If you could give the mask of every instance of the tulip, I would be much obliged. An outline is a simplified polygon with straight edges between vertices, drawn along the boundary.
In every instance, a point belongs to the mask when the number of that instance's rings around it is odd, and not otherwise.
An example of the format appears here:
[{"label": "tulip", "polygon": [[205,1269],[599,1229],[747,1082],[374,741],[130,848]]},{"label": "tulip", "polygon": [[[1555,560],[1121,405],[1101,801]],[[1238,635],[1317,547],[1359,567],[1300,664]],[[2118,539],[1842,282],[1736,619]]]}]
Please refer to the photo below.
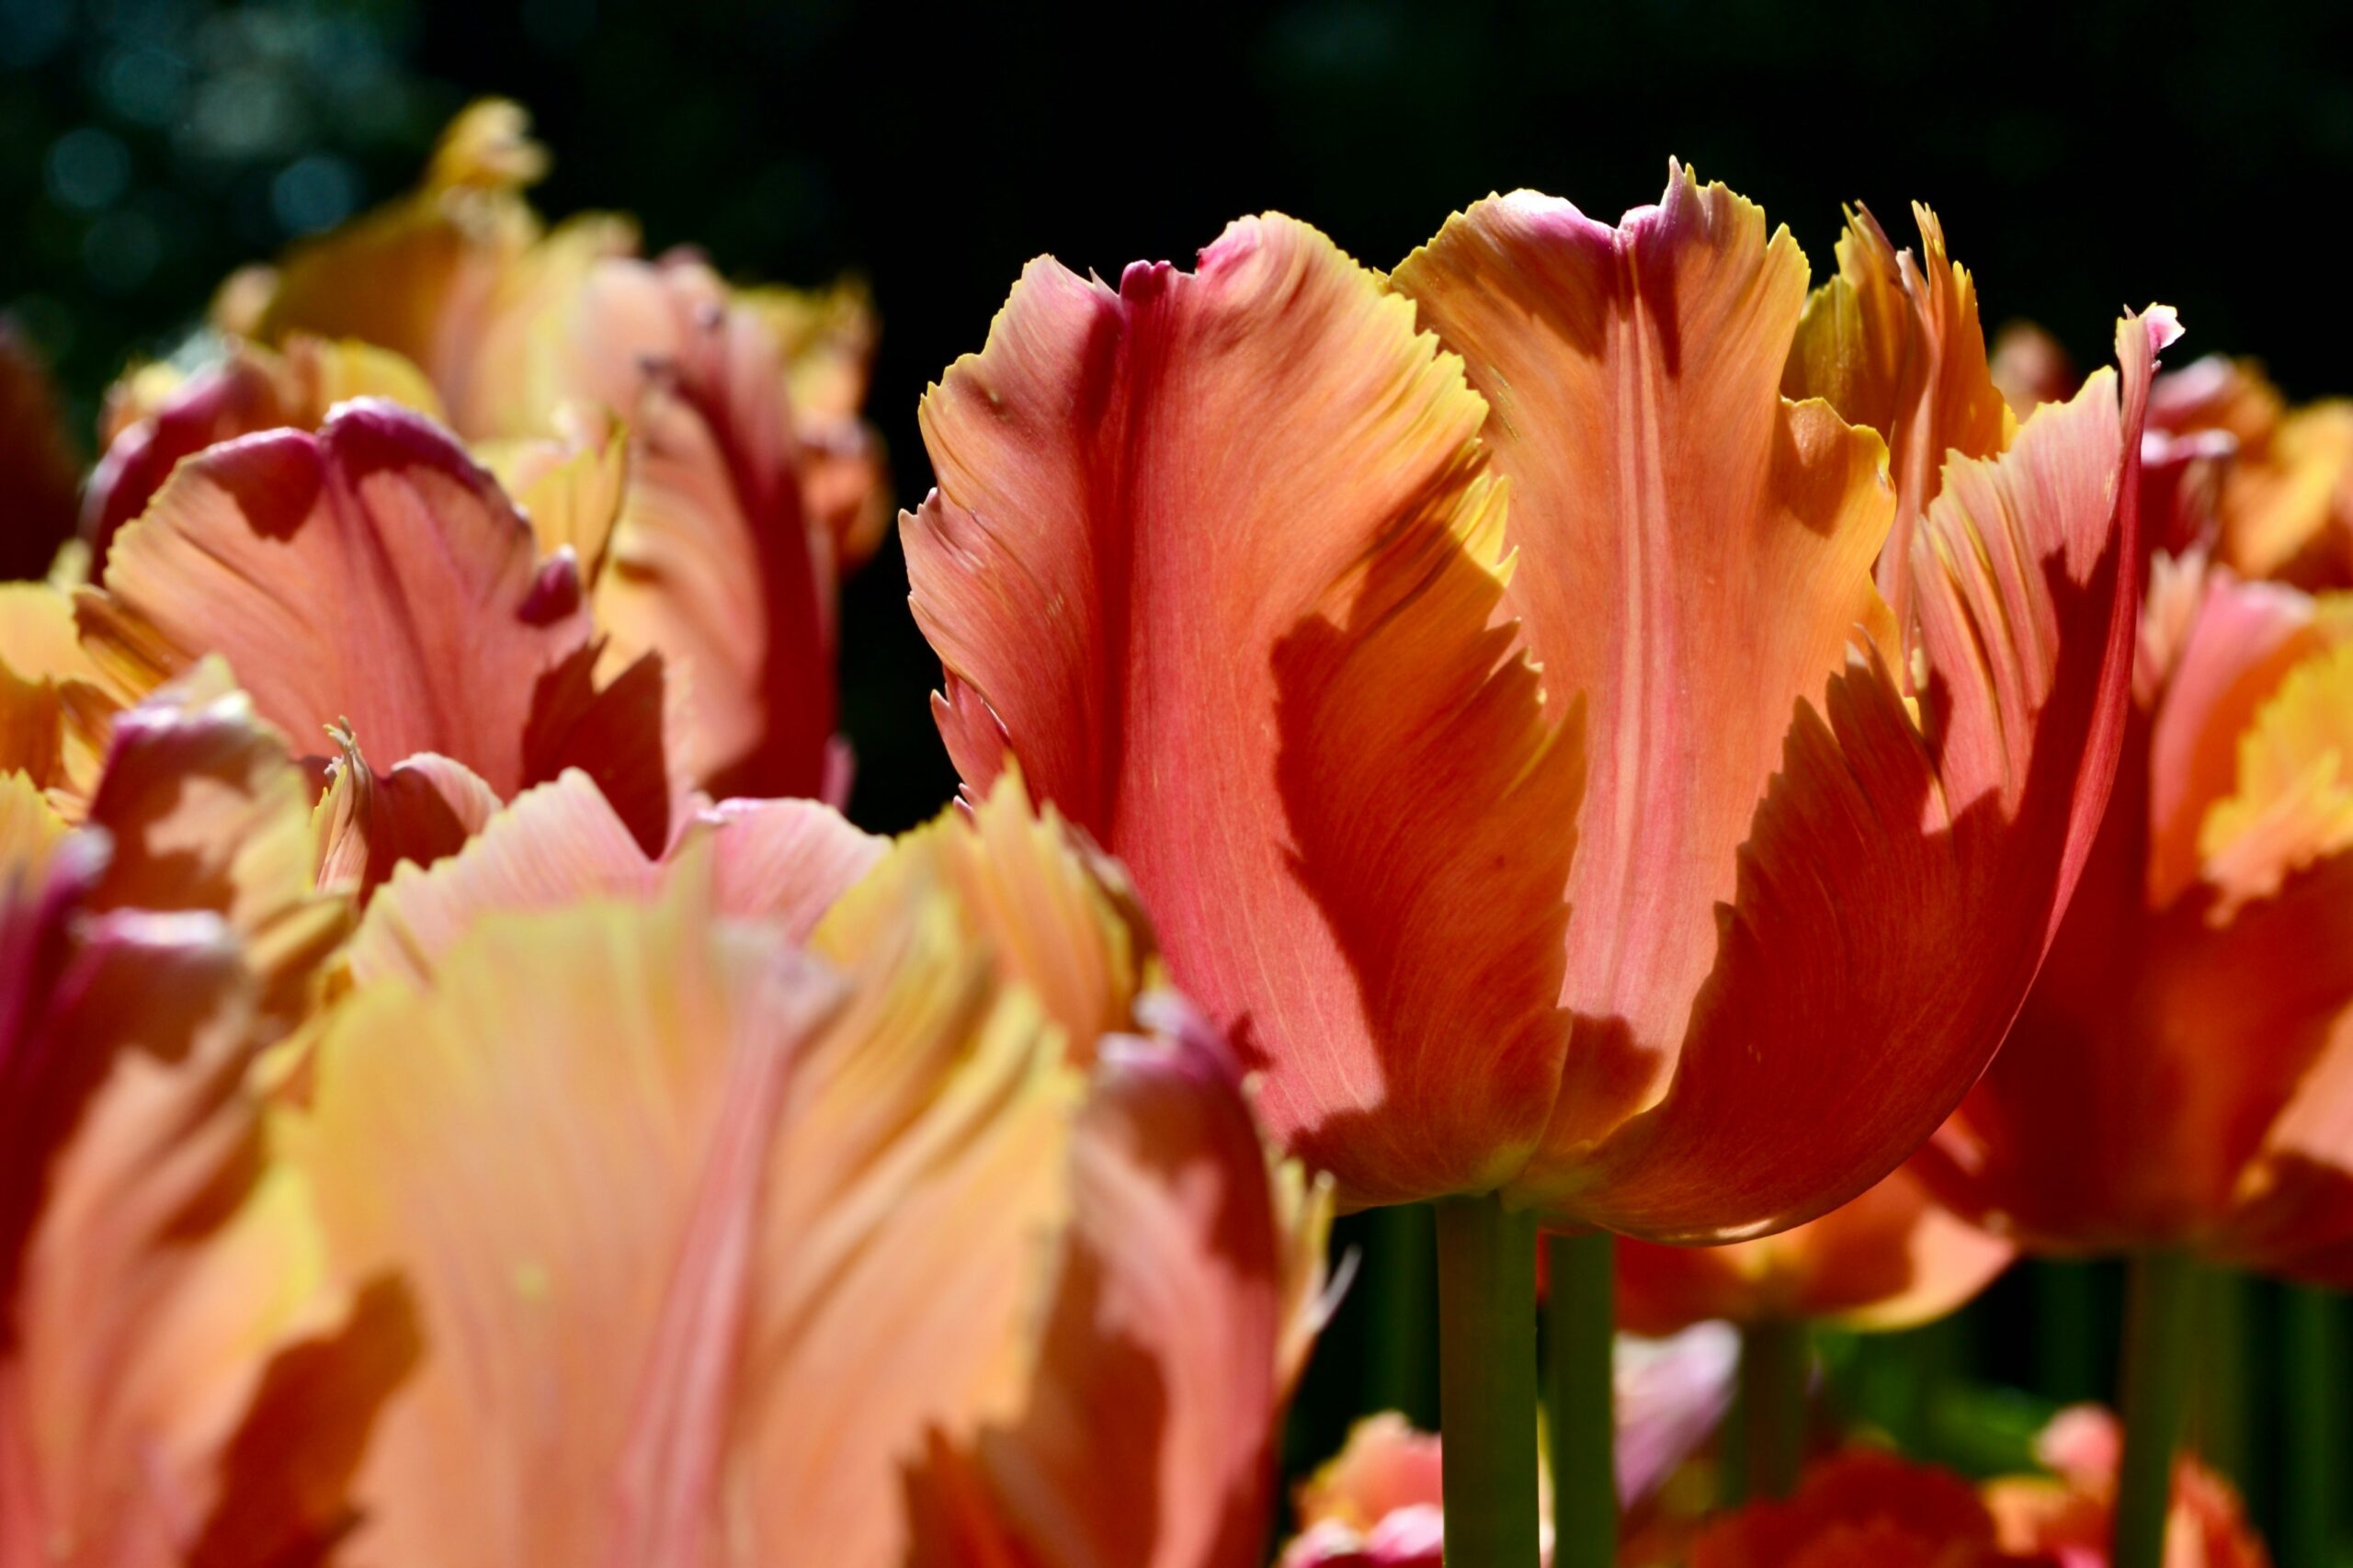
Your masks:
[{"label": "tulip", "polygon": [[2215,558],[2246,576],[2278,578],[2314,590],[2353,585],[2353,400],[2336,398],[2292,409],[2253,362],[2210,356],[2160,380],[2152,395],[2150,426],[2177,438],[2219,437],[2231,453],[2215,502]]},{"label": "tulip", "polygon": [[1741,1328],[1743,1434],[1749,1496],[1784,1496],[1796,1481],[1803,1437],[1810,1329],[1817,1324],[1872,1333],[1907,1328],[1945,1316],[1972,1299],[2009,1265],[2016,1252],[2010,1242],[1977,1228],[1937,1202],[1920,1176],[1907,1165],[1837,1210],[1772,1236],[1711,1248],[1671,1247],[1621,1239],[1616,1246],[1618,1322],[1623,1330],[1661,1336],[1706,1320],[1725,1319]]},{"label": "tulip", "polygon": [[0,1562],[119,1568],[308,1561],[326,1552],[347,1526],[341,1484],[415,1346],[400,1300],[372,1281],[346,1291],[322,1278],[319,1240],[297,1186],[269,1166],[264,1109],[248,1069],[290,1025],[289,1006],[344,928],[342,903],[309,882],[309,790],[290,757],[213,665],[160,693],[119,722],[88,825],[71,828],[19,773],[0,774]]},{"label": "tulip", "polygon": [[2336,1286],[2353,1283],[2353,1170],[2345,1154],[2349,1064],[2341,1026],[2353,999],[2340,934],[2352,909],[2339,801],[2353,673],[2336,607],[2280,585],[2245,582],[2196,552],[2154,562],[2133,706],[2117,792],[2075,900],[2007,1046],[1921,1164],[1950,1202],[2034,1252],[2063,1256],[2124,1255],[2140,1260],[2130,1344],[2126,1415],[2134,1434],[2120,1525],[2160,1531],[2162,1483],[2191,1359],[2192,1259]]},{"label": "tulip", "polygon": [[[312,429],[339,397],[385,395],[452,426],[504,480],[614,440],[614,462],[590,517],[595,541],[576,549],[608,677],[656,652],[695,693],[677,717],[673,768],[712,793],[840,796],[847,788],[847,756],[834,733],[836,581],[870,551],[888,517],[881,446],[859,417],[876,329],[863,290],[848,283],[819,294],[727,288],[701,260],[681,254],[644,261],[629,221],[593,213],[546,231],[520,194],[548,165],[519,108],[495,100],[474,105],[450,125],[419,190],[290,253],[280,268],[241,273],[215,301],[214,325],[227,336],[222,362],[182,381],[153,369],[131,376],[109,401],[108,447],[85,503],[85,532],[103,559],[118,528],[145,507],[177,460],[219,440],[282,425]],[[549,550],[564,541],[547,496],[517,487]]]},{"label": "tulip", "polygon": [[[332,780],[321,859],[366,891],[401,858],[427,860],[454,849],[501,800],[576,765],[596,778],[645,845],[665,844],[683,783],[665,767],[665,669],[654,654],[607,682],[595,675],[601,651],[573,552],[540,553],[531,528],[493,481],[437,426],[392,403],[364,399],[338,406],[316,435],[285,429],[216,446],[181,461],[141,517],[115,538],[97,584],[74,595],[80,645],[112,699],[131,701],[211,654],[225,658],[265,721],[290,737],[336,735],[339,756],[313,763]],[[380,790],[360,751],[404,760]]]},{"label": "tulip", "polygon": [[[308,1108],[288,1114],[287,1158],[316,1194],[331,1279],[393,1276],[415,1299],[421,1358],[353,1478],[358,1556],[438,1563],[761,1561],[1256,1565],[1265,1547],[1272,1436],[1321,1306],[1322,1200],[1293,1170],[1270,1161],[1222,1043],[1159,984],[1154,941],[1117,876],[1012,789],[900,842],[824,912],[803,952],[780,921],[723,915],[712,843],[696,842],[650,884],[551,905],[487,895],[464,930],[426,956],[424,983],[391,972],[354,991],[315,1044]],[[387,888],[497,884],[483,869],[529,858],[493,826],[463,854]],[[563,780],[509,807],[517,815],[579,787]]]},{"label": "tulip", "polygon": [[[1189,273],[1139,264],[1113,288],[1033,262],[976,356],[955,364],[921,409],[938,490],[903,523],[916,617],[946,666],[939,727],[968,788],[985,789],[1008,764],[1130,867],[1162,928],[1173,971],[1260,1072],[1272,1126],[1355,1205],[1439,1199],[1441,1282],[1464,1267],[1444,1345],[1495,1343],[1501,1399],[1526,1385],[1529,1216],[1670,1241],[1729,1241],[1800,1222],[1863,1190],[1927,1135],[1987,1062],[2040,959],[2105,800],[2129,675],[2136,452],[2153,353],[2172,333],[2169,312],[2123,323],[2122,369],[2008,435],[1999,397],[1984,387],[2000,449],[1935,463],[1963,426],[1910,417],[1894,487],[1881,436],[1782,392],[1805,309],[1805,262],[1749,203],[1674,169],[1665,199],[1611,228],[1531,193],[1478,203],[1384,281],[1302,224],[1273,215],[1234,224]],[[1488,1421],[1517,1500],[1533,1494],[1517,1415]],[[1524,1561],[1533,1514],[1519,1501],[1471,1514],[1502,1518]],[[1950,342],[1969,312],[1937,294],[1925,319]],[[1449,1463],[1488,1460],[1451,1422]]]}]

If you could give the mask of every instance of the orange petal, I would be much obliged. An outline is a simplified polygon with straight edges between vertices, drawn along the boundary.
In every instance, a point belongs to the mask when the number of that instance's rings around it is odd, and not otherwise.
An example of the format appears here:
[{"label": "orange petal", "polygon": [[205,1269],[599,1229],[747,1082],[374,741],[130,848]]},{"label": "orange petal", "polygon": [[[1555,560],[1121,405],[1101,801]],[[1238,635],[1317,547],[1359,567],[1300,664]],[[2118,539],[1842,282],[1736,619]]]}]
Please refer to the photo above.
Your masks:
[{"label": "orange petal", "polygon": [[[1922,673],[1917,719],[1884,665],[1858,657],[1831,681],[1821,710],[1801,704],[1783,761],[1738,854],[1739,881],[1666,1095],[1587,1153],[1566,1146],[1545,1196],[1586,1219],[1653,1240],[1722,1240],[1775,1230],[1859,1193],[1924,1141],[1992,1056],[2037,969],[2089,848],[2122,742],[2137,597],[2124,571],[2134,557],[2138,434],[2154,347],[2171,325],[2164,315],[2120,324],[2123,389],[2104,370],[2072,403],[2039,413],[2000,459],[1953,460],[1913,543]],[[1795,1141],[1785,1131],[1799,1120],[1813,1131]]]},{"label": "orange petal", "polygon": [[620,410],[633,432],[631,482],[612,543],[613,568],[598,585],[597,616],[613,632],[615,659],[656,648],[684,667],[695,694],[695,725],[682,766],[714,791],[761,796],[818,795],[834,732],[835,544],[806,517],[779,349],[757,313],[733,301],[722,282],[699,263],[613,259],[596,267],[570,311],[551,325],[559,376],[568,393]]},{"label": "orange petal", "polygon": [[1617,1244],[1619,1323],[1633,1334],[1661,1337],[1711,1318],[1741,1323],[1820,1321],[1855,1329],[1896,1330],[1940,1318],[1971,1300],[2007,1267],[2016,1253],[2012,1244],[1967,1222],[1938,1203],[1915,1172],[1901,1168],[1858,1198],[1813,1221],[1775,1235],[1718,1247],[1675,1247],[1622,1240]]},{"label": "orange petal", "polygon": [[[2075,1252],[2185,1245],[2262,1269],[2303,1269],[2302,1254],[2353,1236],[2353,1176],[2327,1144],[2345,1106],[2346,1015],[2353,998],[2353,856],[2329,849],[2325,695],[2344,673],[2320,611],[2299,594],[2213,573],[2203,579],[2190,628],[2147,716],[2135,715],[2114,800],[2067,917],[2004,1052],[1942,1132],[1928,1172],[1958,1206],[1989,1216],[2033,1247]],[[2244,738],[2253,767],[2233,777]],[[2201,823],[2211,855],[2197,858]]]},{"label": "orange petal", "polygon": [[749,1265],[782,1096],[781,1074],[835,999],[835,987],[774,937],[712,925],[704,892],[689,888],[664,908],[597,904],[483,922],[443,960],[428,994],[394,980],[359,990],[318,1046],[313,1109],[289,1128],[289,1150],[316,1186],[335,1271],[347,1279],[398,1266],[413,1284],[428,1359],[369,1449],[358,1488],[369,1508],[364,1549],[391,1560],[463,1563],[603,1561],[618,1528],[650,1542],[668,1532],[671,1483],[692,1492],[690,1514],[715,1515],[715,1456],[746,1407],[735,1362],[756,1277]]},{"label": "orange petal", "polygon": [[629,466],[626,431],[608,410],[566,403],[553,412],[554,437],[485,443],[477,447],[476,455],[489,468],[530,523],[543,556],[569,550],[579,563],[584,582],[592,589],[600,580],[627,487]]},{"label": "orange petal", "polygon": [[[2193,559],[2181,563],[2155,562],[2142,643],[2145,664],[2153,645],[2175,642],[2140,679],[2151,688],[2147,761],[2149,858],[2145,896],[2150,908],[2162,908],[2188,890],[2200,876],[2201,839],[2212,807],[2231,795],[2236,782],[2240,739],[2288,674],[2326,645],[2327,635],[2306,595],[2276,585],[2240,582]],[[2181,631],[2173,637],[2149,625],[2165,612],[2160,592],[2188,600]]]},{"label": "orange petal", "polygon": [[[46,881],[11,878],[0,902],[0,1558],[48,1562],[68,1542],[74,1562],[157,1564],[216,1560],[200,1548],[233,1523],[240,1550],[272,1548],[304,1557],[325,1548],[345,1523],[340,1456],[355,1452],[401,1364],[392,1324],[343,1320],[319,1273],[317,1244],[299,1187],[264,1163],[259,1105],[243,1086],[251,1052],[262,1043],[251,979],[233,933],[212,913],[97,912],[91,903],[104,871],[104,835],[77,835],[59,847]],[[334,1403],[289,1400],[289,1391],[324,1381],[339,1392]],[[275,1447],[287,1462],[264,1471],[246,1458]]]},{"label": "orange petal", "polygon": [[[1028,1405],[1015,1423],[981,1433],[976,1458],[1012,1535],[1026,1540],[1038,1560],[1254,1567],[1262,1562],[1281,1389],[1278,1360],[1287,1239],[1275,1225],[1260,1145],[1228,1052],[1202,1021],[1178,1013],[1156,1038],[1107,1040],[1075,1133],[1072,1228]],[[1155,1411],[1153,1421],[1106,1420],[1105,1412]]]},{"label": "orange petal", "polygon": [[1778,389],[1804,298],[1805,262],[1785,232],[1767,242],[1763,212],[1718,186],[1704,187],[1677,167],[1663,202],[1611,230],[1555,199],[1525,193],[1479,203],[1399,268],[1397,278],[1495,407],[1487,436],[1512,488],[1511,534],[1522,555],[1509,590],[1555,705],[1582,691],[1589,705],[1591,783],[1570,895],[1566,999],[1579,1015],[1550,1140],[1564,1147],[1588,1141],[1659,1094],[1718,949],[1718,906],[1734,897],[1737,858],[1800,700],[1816,702],[1859,636],[1886,644],[1893,627],[1869,576],[1891,517],[1877,437],[1845,427],[1825,407],[1784,403]]},{"label": "orange petal", "polygon": [[283,357],[257,345],[232,339],[223,358],[181,380],[156,376],[157,366],[126,375],[108,395],[106,447],[83,498],[81,530],[101,565],[119,528],[143,512],[179,461],[219,443],[277,427],[315,428],[335,404],[358,397],[384,397],[437,420],[443,416],[439,399],[418,369],[395,353],[355,341],[331,341],[303,335],[289,339]]},{"label": "orange petal", "polygon": [[[586,677],[591,631],[574,562],[538,557],[530,531],[493,483],[438,427],[387,403],[345,404],[315,437],[289,430],[231,442],[182,463],[146,515],[117,539],[99,589],[84,591],[76,603],[85,643],[112,680],[134,693],[211,652],[224,655],[267,722],[302,738],[342,722],[386,756],[434,752],[464,764],[502,797],[558,770],[598,709]],[[638,725],[659,724],[659,699],[630,709]],[[662,756],[659,741],[642,733],[632,755]]]},{"label": "orange petal", "polygon": [[7,321],[0,321],[0,516],[8,521],[0,533],[0,580],[39,578],[47,573],[59,548],[73,535],[79,463],[67,438],[56,392],[45,367]]},{"label": "orange petal", "polygon": [[246,695],[233,687],[222,663],[210,658],[119,718],[87,821],[110,835],[113,857],[91,897],[94,908],[211,912],[224,918],[260,983],[263,1013],[283,1026],[307,1010],[319,966],[347,931],[348,909],[342,898],[322,892],[314,881],[310,787],[278,735],[259,722]]},{"label": "orange petal", "polygon": [[1306,225],[1272,216],[1234,224],[1188,275],[1161,265],[1130,267],[1118,292],[1040,260],[1014,291],[982,355],[958,362],[923,404],[923,427],[941,489],[904,524],[916,616],[948,667],[940,728],[970,789],[979,793],[1015,758],[1030,788],[1125,861],[1155,915],[1176,981],[1207,1006],[1265,1079],[1261,1108],[1283,1139],[1363,1202],[1488,1188],[1514,1170],[1534,1137],[1558,1067],[1561,901],[1580,777],[1578,744],[1540,720],[1535,681],[1498,616],[1501,497],[1479,472],[1481,403],[1381,284]]},{"label": "orange petal", "polygon": [[684,858],[705,845],[719,908],[729,915],[774,921],[794,941],[806,938],[826,909],[882,856],[884,842],[862,833],[828,808],[813,801],[726,801],[697,817],[663,863],[650,859],[587,776],[569,770],[553,782],[527,791],[486,823],[457,854],[428,868],[398,869],[369,906],[345,955],[352,978],[362,985],[395,973],[424,983],[440,958],[474,921],[494,911],[551,910],[590,896],[651,901]]},{"label": "orange petal", "polygon": [[1781,382],[1782,392],[1791,399],[1823,398],[1849,424],[1870,426],[1883,435],[1897,494],[1895,522],[1875,575],[1899,626],[1908,620],[1909,541],[1949,452],[1968,458],[1990,457],[2007,447],[2016,423],[1991,378],[1972,282],[1966,269],[1947,258],[1941,225],[1926,205],[1914,204],[1924,259],[1896,250],[1865,208],[1849,209],[1847,229],[1836,246],[1840,272],[1809,299]]},{"label": "orange petal", "polygon": [[891,518],[889,474],[881,438],[859,416],[866,401],[880,327],[870,291],[860,280],[847,278],[824,290],[754,289],[738,293],[739,302],[759,313],[775,337],[786,367],[795,432],[802,449],[801,485],[805,516],[833,539],[837,560],[845,569],[863,563],[879,542]]}]

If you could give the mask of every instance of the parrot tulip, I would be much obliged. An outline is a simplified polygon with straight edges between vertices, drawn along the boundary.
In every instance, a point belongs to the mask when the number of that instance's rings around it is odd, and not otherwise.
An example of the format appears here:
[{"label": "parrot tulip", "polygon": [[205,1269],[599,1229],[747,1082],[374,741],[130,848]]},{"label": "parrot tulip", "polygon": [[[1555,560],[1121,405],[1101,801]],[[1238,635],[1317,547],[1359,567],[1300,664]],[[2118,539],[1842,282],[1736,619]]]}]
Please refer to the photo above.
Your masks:
[{"label": "parrot tulip", "polygon": [[344,928],[341,901],[311,887],[308,789],[298,768],[214,664],[159,693],[119,722],[89,824],[69,828],[21,774],[0,774],[0,1562],[85,1568],[162,1568],[312,1561],[348,1528],[343,1488],[381,1404],[415,1357],[414,1327],[399,1293],[375,1278],[335,1286],[320,1271],[320,1242],[297,1186],[268,1162],[265,1108],[247,1070],[290,1024],[290,1005]]},{"label": "parrot tulip", "polygon": [[628,221],[594,213],[546,231],[520,195],[548,166],[517,106],[492,99],[470,108],[446,131],[421,189],[290,253],[280,268],[240,273],[215,301],[214,325],[227,336],[221,362],[183,380],[154,367],[128,378],[109,402],[107,450],[85,499],[84,533],[104,559],[119,528],[147,507],[177,460],[222,439],[281,426],[313,428],[338,398],[383,395],[451,426],[506,482],[590,453],[589,472],[547,494],[514,488],[551,551],[576,518],[590,537],[576,551],[608,677],[656,652],[695,694],[679,714],[673,767],[710,792],[840,797],[847,761],[834,734],[836,581],[870,551],[889,515],[881,446],[859,416],[875,335],[871,307],[855,283],[815,294],[728,288],[702,261],[683,254],[645,261]]},{"label": "parrot tulip", "polygon": [[[365,399],[339,405],[315,436],[292,428],[244,437],[188,457],[108,551],[97,585],[77,591],[73,608],[81,648],[110,697],[130,701],[210,653],[224,657],[265,720],[290,737],[336,735],[340,756],[314,765],[332,778],[322,856],[363,887],[373,887],[399,858],[431,859],[456,847],[504,798],[576,765],[595,777],[644,845],[663,846],[685,786],[666,767],[665,670],[654,654],[605,683],[595,673],[602,645],[584,601],[578,557],[563,548],[543,556],[531,528],[499,488],[438,426],[391,403]],[[379,788],[360,748],[403,762]]]},{"label": "parrot tulip", "polygon": [[1256,1565],[1265,1546],[1272,1434],[1321,1306],[1322,1199],[1264,1147],[1222,1043],[1157,984],[1153,940],[1115,876],[1012,790],[902,841],[824,912],[804,953],[781,921],[724,915],[712,836],[693,839],[659,877],[554,904],[506,872],[578,845],[576,775],[509,807],[541,817],[389,886],[380,907],[436,884],[472,921],[419,960],[422,982],[395,971],[361,985],[327,1022],[310,1062],[310,1105],[288,1116],[287,1156],[316,1195],[332,1279],[395,1273],[415,1294],[421,1357],[353,1480],[362,1555],[449,1564],[598,1561]]},{"label": "parrot tulip", "polygon": [[2353,971],[2346,961],[2353,889],[2345,774],[2353,751],[2353,654],[2345,607],[2279,585],[2246,582],[2195,555],[2155,560],[2143,626],[2136,698],[2116,796],[2069,915],[2005,1050],[1919,1164],[1949,1202],[2031,1251],[2065,1255],[2185,1253],[2286,1277],[2353,1285],[2353,1161],[2346,1154],[2353,1108]]},{"label": "parrot tulip", "polygon": [[[1724,1240],[1793,1224],[1861,1191],[1927,1136],[1990,1057],[2042,953],[2104,800],[2129,673],[2135,456],[2153,352],[2174,330],[2161,310],[2119,329],[2121,370],[2016,430],[1986,376],[1970,295],[1944,267],[1898,271],[1895,327],[1853,305],[1877,279],[1843,278],[1809,310],[1803,258],[1755,207],[1677,168],[1664,199],[1612,228],[1530,193],[1480,202],[1385,280],[1287,218],[1237,222],[1190,273],[1138,265],[1114,289],[1034,262],[977,356],[953,366],[921,411],[939,489],[904,522],[916,615],[948,667],[939,724],[967,784],[984,789],[1007,762],[1129,865],[1161,926],[1174,969],[1265,1076],[1264,1106],[1279,1132],[1359,1204],[1492,1191],[1555,1217],[1666,1240]],[[1869,374],[1888,330],[1945,346],[1927,381]],[[1897,484],[1880,433],[1784,392],[1785,376],[1893,427]]]}]

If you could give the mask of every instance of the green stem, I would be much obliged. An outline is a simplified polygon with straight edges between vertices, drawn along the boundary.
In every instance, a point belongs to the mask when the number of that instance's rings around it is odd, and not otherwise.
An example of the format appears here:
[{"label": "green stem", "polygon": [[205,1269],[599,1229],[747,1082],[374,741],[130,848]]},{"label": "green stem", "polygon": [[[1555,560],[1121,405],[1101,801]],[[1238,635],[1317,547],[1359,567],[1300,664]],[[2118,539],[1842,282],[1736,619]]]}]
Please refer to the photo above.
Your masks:
[{"label": "green stem", "polygon": [[2337,1495],[2353,1466],[2341,1394],[2347,1370],[2342,1299],[2331,1292],[2310,1287],[2290,1287],[2283,1296],[2282,1378],[2284,1483],[2281,1562],[2289,1568],[2334,1568],[2337,1561]]},{"label": "green stem", "polygon": [[2197,1268],[2184,1254],[2151,1253],[2135,1257],[2131,1267],[2120,1384],[2125,1437],[2113,1528],[2112,1568],[2162,1568],[2176,1449],[2192,1376],[2200,1290]]},{"label": "green stem", "polygon": [[1370,1307],[1365,1373],[1365,1409],[1371,1411],[1398,1410],[1424,1428],[1434,1419],[1435,1369],[1433,1363],[1435,1312],[1432,1219],[1427,1204],[1385,1207],[1371,1213],[1363,1291]]},{"label": "green stem", "polygon": [[1493,1196],[1443,1199],[1435,1206],[1439,1288],[1439,1336],[1442,1481],[1448,1568],[1534,1568],[1539,1560],[1535,1312],[1535,1223],[1531,1213],[1507,1211]]},{"label": "green stem", "polygon": [[1616,1562],[1619,1508],[1614,1465],[1614,1247],[1609,1233],[1547,1237],[1549,1282],[1546,1319],[1549,1360],[1549,1427],[1555,1527],[1554,1568],[1608,1568]]},{"label": "green stem", "polygon": [[1804,1325],[1786,1321],[1764,1321],[1742,1328],[1738,1394],[1746,1500],[1786,1498],[1795,1490],[1804,1442],[1810,1346]]},{"label": "green stem", "polygon": [[2184,1443],[2208,1465],[2245,1492],[2255,1476],[2249,1460],[2251,1435],[2249,1349],[2252,1280],[2232,1269],[2200,1268],[2202,1292],[2191,1404]]},{"label": "green stem", "polygon": [[2045,1259],[2033,1264],[2037,1311],[2035,1346],[2040,1392],[2062,1403],[2074,1403],[2096,1398],[2099,1392],[2098,1312],[2095,1280],[2090,1265],[2074,1261]]}]

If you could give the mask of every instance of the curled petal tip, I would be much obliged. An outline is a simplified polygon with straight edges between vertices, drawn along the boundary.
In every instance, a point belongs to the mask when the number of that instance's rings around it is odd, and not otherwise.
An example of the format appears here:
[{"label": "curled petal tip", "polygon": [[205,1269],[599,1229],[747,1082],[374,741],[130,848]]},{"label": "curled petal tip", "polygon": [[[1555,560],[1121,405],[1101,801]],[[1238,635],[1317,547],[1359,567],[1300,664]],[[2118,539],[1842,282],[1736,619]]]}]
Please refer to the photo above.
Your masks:
[{"label": "curled petal tip", "polygon": [[2137,318],[2147,334],[2151,353],[2161,352],[2183,337],[2184,330],[2175,307],[2153,302]]}]

